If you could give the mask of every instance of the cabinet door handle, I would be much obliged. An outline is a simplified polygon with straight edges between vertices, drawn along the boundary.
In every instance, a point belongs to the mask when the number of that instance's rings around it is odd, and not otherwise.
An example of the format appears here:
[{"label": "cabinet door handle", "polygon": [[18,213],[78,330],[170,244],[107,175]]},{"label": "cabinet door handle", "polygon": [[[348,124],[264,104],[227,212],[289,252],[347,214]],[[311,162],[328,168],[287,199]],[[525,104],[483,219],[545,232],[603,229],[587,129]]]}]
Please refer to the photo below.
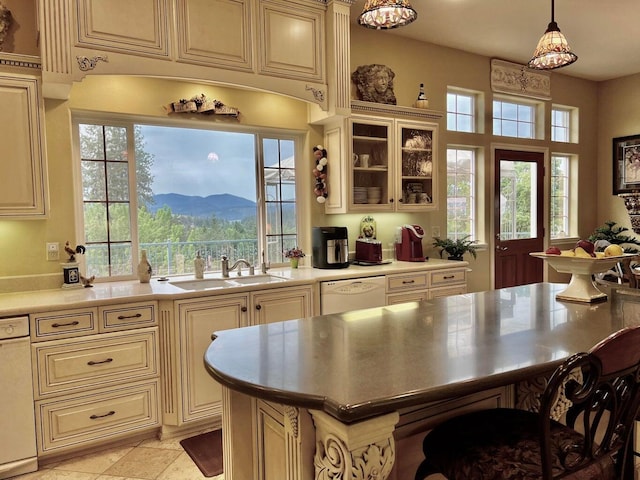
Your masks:
[{"label": "cabinet door handle", "polygon": [[87,365],[92,366],[102,364],[110,363],[114,360],[111,358],[107,358],[107,359],[100,361],[91,361],[87,362]]},{"label": "cabinet door handle", "polygon": [[72,322],[64,323],[54,323],[53,322],[52,327],[55,328],[70,326],[74,326],[79,325],[79,321],[70,321]]},{"label": "cabinet door handle", "polygon": [[415,283],[415,280],[403,280],[403,282],[401,283],[406,284],[411,284]]},{"label": "cabinet door handle", "polygon": [[242,312],[247,312],[247,310],[248,310],[246,306],[242,306],[241,309]]},{"label": "cabinet door handle", "polygon": [[262,308],[260,304],[257,304],[255,307],[256,310],[261,310],[261,308]]},{"label": "cabinet door handle", "polygon": [[451,279],[455,278],[455,275],[447,275],[443,276],[443,278],[444,280]]},{"label": "cabinet door handle", "polygon": [[119,315],[117,318],[120,320],[132,318],[138,318],[142,317],[142,315],[141,313],[137,313],[134,315],[127,315],[129,316],[123,315]]},{"label": "cabinet door handle", "polygon": [[89,418],[93,420],[94,420],[107,417],[110,416],[112,416],[117,412],[113,411],[109,411],[109,412],[103,415],[91,415]]}]

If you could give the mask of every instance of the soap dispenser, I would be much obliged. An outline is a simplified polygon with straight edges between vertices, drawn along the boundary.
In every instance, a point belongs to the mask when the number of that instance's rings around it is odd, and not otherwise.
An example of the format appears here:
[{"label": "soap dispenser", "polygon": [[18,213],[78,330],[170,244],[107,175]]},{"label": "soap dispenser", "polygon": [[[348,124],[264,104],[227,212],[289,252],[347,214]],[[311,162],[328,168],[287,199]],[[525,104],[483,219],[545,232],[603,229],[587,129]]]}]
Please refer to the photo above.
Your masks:
[{"label": "soap dispenser", "polygon": [[204,259],[200,256],[200,251],[197,251],[196,257],[194,260],[195,279],[203,279],[204,277],[204,271],[205,263]]}]

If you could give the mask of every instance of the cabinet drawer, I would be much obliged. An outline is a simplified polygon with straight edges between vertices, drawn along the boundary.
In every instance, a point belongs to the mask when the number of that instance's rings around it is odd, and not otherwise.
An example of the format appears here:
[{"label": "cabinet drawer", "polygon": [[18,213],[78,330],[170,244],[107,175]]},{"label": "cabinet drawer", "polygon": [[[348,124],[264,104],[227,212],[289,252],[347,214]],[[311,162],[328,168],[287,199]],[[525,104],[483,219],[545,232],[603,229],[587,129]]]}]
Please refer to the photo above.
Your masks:
[{"label": "cabinet drawer", "polygon": [[100,331],[112,331],[153,326],[157,325],[156,315],[157,305],[154,301],[144,303],[131,303],[124,305],[117,305],[102,307],[98,308],[101,321]]},{"label": "cabinet drawer", "polygon": [[98,387],[113,383],[120,383],[158,375],[157,346],[157,327],[125,333],[104,334],[99,336],[80,337],[70,342],[57,340],[50,342],[32,345],[32,359],[35,367],[34,372],[35,397],[40,398],[54,394],[72,392],[83,387]]},{"label": "cabinet drawer", "polygon": [[460,285],[454,285],[446,287],[436,288],[429,290],[429,299],[433,299],[441,297],[449,296],[454,295],[463,294],[467,292],[466,284],[462,284]]},{"label": "cabinet drawer", "polygon": [[430,272],[430,286],[432,287],[445,286],[450,284],[461,283],[466,283],[466,269],[456,269],[454,270],[446,270]]},{"label": "cabinet drawer", "polygon": [[117,437],[159,427],[159,379],[130,385],[88,392],[83,395],[66,396],[52,400],[36,401],[36,418],[38,455],[56,453],[62,449],[85,447],[93,443],[109,441]]},{"label": "cabinet drawer", "polygon": [[391,275],[387,276],[387,293],[413,289],[426,289],[428,285],[428,272],[420,272],[418,273]]},{"label": "cabinet drawer", "polygon": [[54,338],[80,336],[98,332],[97,321],[97,308],[79,309],[40,313],[30,315],[31,329],[31,337],[32,341],[40,341]]},{"label": "cabinet drawer", "polygon": [[386,297],[386,305],[393,305],[402,303],[420,301],[429,299],[428,290],[424,289],[426,290],[412,292],[393,294],[388,294]]}]

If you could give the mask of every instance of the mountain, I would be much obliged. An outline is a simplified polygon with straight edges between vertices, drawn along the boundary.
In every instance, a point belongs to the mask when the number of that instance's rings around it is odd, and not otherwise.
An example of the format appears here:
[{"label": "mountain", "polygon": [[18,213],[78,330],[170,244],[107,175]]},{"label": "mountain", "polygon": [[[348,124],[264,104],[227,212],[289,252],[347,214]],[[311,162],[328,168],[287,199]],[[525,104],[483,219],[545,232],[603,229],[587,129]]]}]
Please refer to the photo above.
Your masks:
[{"label": "mountain", "polygon": [[154,195],[154,199],[155,203],[148,208],[153,213],[165,205],[169,207],[173,214],[205,218],[208,218],[214,215],[219,218],[227,220],[241,220],[247,217],[256,217],[256,203],[247,199],[229,194],[223,194],[211,195],[206,197],[196,196],[192,196],[171,193],[167,194],[160,194]]}]

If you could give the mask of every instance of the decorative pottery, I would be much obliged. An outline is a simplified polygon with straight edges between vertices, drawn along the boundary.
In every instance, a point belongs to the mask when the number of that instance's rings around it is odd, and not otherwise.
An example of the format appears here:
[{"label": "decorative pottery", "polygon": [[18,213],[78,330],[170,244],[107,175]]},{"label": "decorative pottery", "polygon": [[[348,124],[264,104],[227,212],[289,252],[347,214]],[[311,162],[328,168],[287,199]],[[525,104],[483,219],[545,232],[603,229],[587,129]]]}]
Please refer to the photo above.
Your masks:
[{"label": "decorative pottery", "polygon": [[546,254],[542,252],[532,252],[530,255],[544,260],[559,273],[570,273],[572,276],[569,284],[566,289],[556,295],[556,300],[561,300],[591,303],[589,302],[607,301],[607,294],[598,289],[593,280],[592,275],[598,273],[602,273],[607,271],[613,267],[619,262],[627,258],[637,256],[637,254],[626,254],[618,256],[600,257],[593,258]]}]

